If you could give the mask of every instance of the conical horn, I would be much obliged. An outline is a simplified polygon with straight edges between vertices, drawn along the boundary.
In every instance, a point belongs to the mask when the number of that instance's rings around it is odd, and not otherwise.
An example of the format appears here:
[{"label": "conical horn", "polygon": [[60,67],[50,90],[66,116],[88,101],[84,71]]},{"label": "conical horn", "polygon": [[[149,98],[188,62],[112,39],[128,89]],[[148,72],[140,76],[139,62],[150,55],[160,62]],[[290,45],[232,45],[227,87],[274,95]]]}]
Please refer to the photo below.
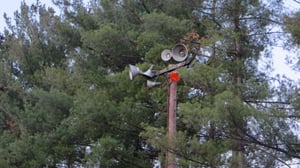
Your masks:
[{"label": "conical horn", "polygon": [[151,88],[156,86],[161,85],[161,82],[156,82],[148,80],[147,81],[147,88]]},{"label": "conical horn", "polygon": [[137,67],[133,65],[129,64],[129,74],[130,80],[133,80],[134,77],[139,74],[142,74],[142,71]]},{"label": "conical horn", "polygon": [[167,49],[166,49],[162,51],[161,55],[161,59],[164,61],[169,61],[172,57],[173,54],[172,54],[171,50]]},{"label": "conical horn", "polygon": [[151,78],[154,76],[153,70],[151,69],[153,69],[153,65],[151,65],[149,69],[145,72],[141,73],[145,76]]},{"label": "conical horn", "polygon": [[188,55],[188,51],[187,47],[183,44],[177,44],[172,50],[173,58],[175,61],[180,62],[184,61],[187,57]]}]

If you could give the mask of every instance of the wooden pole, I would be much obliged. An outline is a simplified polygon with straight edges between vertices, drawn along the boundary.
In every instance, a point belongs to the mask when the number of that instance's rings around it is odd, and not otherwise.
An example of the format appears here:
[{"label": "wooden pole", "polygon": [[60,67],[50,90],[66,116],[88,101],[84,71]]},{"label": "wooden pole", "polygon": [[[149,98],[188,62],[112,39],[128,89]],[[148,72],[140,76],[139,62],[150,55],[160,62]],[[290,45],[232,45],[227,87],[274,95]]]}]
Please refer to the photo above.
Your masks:
[{"label": "wooden pole", "polygon": [[167,126],[168,142],[167,157],[167,164],[166,168],[175,168],[176,166],[176,159],[174,151],[175,149],[176,131],[176,106],[177,102],[176,93],[177,82],[173,81],[172,80],[169,80],[168,96],[168,117]]}]

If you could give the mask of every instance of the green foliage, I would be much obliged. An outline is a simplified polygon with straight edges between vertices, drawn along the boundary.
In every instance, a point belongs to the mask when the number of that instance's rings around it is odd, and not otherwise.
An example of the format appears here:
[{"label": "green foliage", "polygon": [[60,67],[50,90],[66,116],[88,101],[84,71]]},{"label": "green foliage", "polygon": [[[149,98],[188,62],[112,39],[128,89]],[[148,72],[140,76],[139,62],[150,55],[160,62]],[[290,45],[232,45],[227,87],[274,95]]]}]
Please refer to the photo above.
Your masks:
[{"label": "green foliage", "polygon": [[180,20],[174,17],[161,13],[154,12],[149,14],[147,13],[142,16],[143,25],[142,23],[143,32],[138,36],[137,41],[137,47],[138,51],[145,55],[145,60],[148,62],[159,62],[157,55],[159,55],[163,48],[162,44],[167,45],[178,43],[183,35],[192,29],[193,23],[187,20]]},{"label": "green foliage", "polygon": [[56,90],[50,90],[50,92],[46,92],[38,89],[37,90],[33,90],[31,96],[27,102],[24,106],[24,112],[20,114],[20,122],[26,129],[29,133],[34,135],[36,133],[50,132],[55,129],[58,124],[67,116],[69,115],[69,110],[72,106],[72,98],[64,93],[60,92]]},{"label": "green foliage", "polygon": [[[212,1],[156,0],[146,1],[126,0],[122,1],[110,0],[92,1],[86,4],[79,0],[73,1],[57,0],[53,2],[64,12],[59,17],[52,8],[47,8],[39,1],[29,6],[24,1],[12,21],[6,18],[8,29],[1,33],[0,50],[0,167],[57,167],[61,166],[76,167],[91,167],[95,166],[108,167],[152,167],[155,160],[160,160],[164,165],[166,152],[171,146],[177,160],[177,167],[234,167],[240,164],[244,167],[277,167],[279,163],[299,158],[299,137],[293,132],[297,127],[299,116],[299,102],[298,89],[293,83],[278,78],[278,87],[272,89],[266,74],[258,72],[257,62],[262,52],[271,42],[268,30],[281,4],[270,6],[257,0],[253,1],[247,0]],[[189,67],[177,69],[182,77],[177,88],[178,105],[177,126],[175,146],[172,146],[166,134],[168,80],[167,74],[151,79],[163,84],[155,88],[147,89],[145,77],[140,75],[131,80],[128,76],[128,64],[136,65],[144,72],[153,64],[156,71],[177,62],[162,62],[160,56],[162,50],[171,48],[178,43],[183,43],[187,45],[190,52],[196,58]],[[293,32],[296,26],[286,28]]]},{"label": "green foliage", "polygon": [[83,46],[88,48],[92,50],[92,52],[96,56],[89,56],[92,57],[90,61],[97,61],[98,65],[102,66],[106,68],[112,68],[113,71],[123,69],[125,65],[135,61],[136,57],[132,55],[133,47],[129,40],[123,32],[121,32],[113,26],[109,25],[104,25],[99,29],[86,32],[82,33],[82,38]]},{"label": "green foliage", "polygon": [[287,31],[291,33],[292,37],[294,43],[298,45],[300,44],[300,32],[299,25],[300,17],[300,13],[298,12],[295,13],[291,16],[286,16],[286,27],[285,27]]}]

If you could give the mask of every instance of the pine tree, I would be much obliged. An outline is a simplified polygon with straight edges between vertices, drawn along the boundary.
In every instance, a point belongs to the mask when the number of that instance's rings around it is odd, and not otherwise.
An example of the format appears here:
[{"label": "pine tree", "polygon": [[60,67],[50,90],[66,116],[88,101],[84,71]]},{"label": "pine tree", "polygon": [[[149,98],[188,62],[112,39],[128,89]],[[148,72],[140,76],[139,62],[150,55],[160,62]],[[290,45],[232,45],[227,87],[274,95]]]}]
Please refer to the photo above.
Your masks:
[{"label": "pine tree", "polygon": [[204,1],[161,0],[145,1],[126,0],[122,1],[111,0],[91,1],[87,5],[80,0],[73,1],[57,0],[53,2],[65,13],[57,15],[53,9],[47,8],[39,1],[31,5],[23,2],[13,21],[7,18],[8,29],[1,34],[0,49],[1,62],[0,67],[0,122],[2,126],[0,133],[0,167],[55,167],[65,165],[69,167],[89,166],[108,167],[152,167],[154,161],[158,159],[163,162],[168,145],[166,134],[167,88],[166,76],[160,76],[154,79],[163,83],[159,88],[147,89],[146,79],[140,76],[131,81],[128,76],[128,64],[134,64],[144,71],[154,64],[154,70],[166,67],[171,63],[160,61],[161,50],[171,48],[178,43],[184,43],[196,60],[188,67],[179,69],[182,79],[178,84],[178,110],[176,146],[173,150],[177,158],[177,167],[277,167],[282,163],[299,157],[299,139],[292,128],[297,125],[299,109],[299,96],[291,93],[300,91],[292,84],[277,77],[279,84],[276,90],[270,86],[268,74],[258,71],[257,62],[265,48],[271,43],[269,27],[277,23],[275,17],[281,4],[271,5],[254,0]]},{"label": "pine tree", "polygon": [[[269,86],[267,74],[258,72],[256,65],[261,53],[270,41],[267,30],[268,26],[277,23],[271,9],[265,4],[258,1],[244,1],[235,0],[223,2],[219,1],[205,2],[193,11],[201,19],[204,33],[202,45],[206,52],[198,56],[200,60],[207,61],[197,63],[188,71],[183,70],[182,74],[185,85],[190,87],[187,102],[179,102],[179,117],[178,121],[183,127],[177,138],[179,141],[176,153],[182,165],[212,167],[217,167],[223,165],[230,167],[249,167],[253,166],[272,167],[278,166],[282,161],[292,158],[298,158],[295,151],[291,151],[289,146],[298,142],[296,133],[290,130],[294,126],[288,120],[284,120],[280,117],[274,117],[274,112],[284,116],[288,111],[280,109],[277,104],[286,108],[285,103],[289,104],[287,100],[269,101],[273,96],[277,96]],[[156,137],[156,134],[150,126],[148,133],[144,133],[147,138]],[[161,149],[166,148],[166,144],[152,140],[148,140]],[[272,133],[269,130],[278,130]],[[286,144],[281,147],[277,144]],[[260,157],[264,155],[269,157]]]}]

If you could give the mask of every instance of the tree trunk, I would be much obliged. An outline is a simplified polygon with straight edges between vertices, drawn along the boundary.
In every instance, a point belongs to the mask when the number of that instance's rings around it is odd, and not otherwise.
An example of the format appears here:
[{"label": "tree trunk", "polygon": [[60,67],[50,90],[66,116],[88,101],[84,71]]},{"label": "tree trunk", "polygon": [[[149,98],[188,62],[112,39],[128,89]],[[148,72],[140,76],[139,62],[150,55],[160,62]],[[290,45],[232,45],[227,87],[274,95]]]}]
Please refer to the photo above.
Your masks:
[{"label": "tree trunk", "polygon": [[[233,17],[234,35],[234,39],[235,57],[234,61],[236,62],[236,83],[238,89],[242,84],[242,80],[243,76],[241,70],[242,72],[242,64],[240,63],[242,58],[241,47],[241,40],[240,36],[241,36],[240,22],[239,17],[240,19],[240,10],[241,0],[235,0],[234,3],[235,4],[233,8]],[[235,129],[236,131],[234,133],[236,138],[233,140],[235,144],[234,145],[235,148],[233,152],[233,167],[236,168],[244,168],[244,149],[242,140],[240,140],[242,135],[241,131],[238,127],[241,125],[237,124],[235,125]],[[243,122],[243,118],[234,118],[234,120]],[[237,93],[240,98],[241,94],[239,89]]]}]

